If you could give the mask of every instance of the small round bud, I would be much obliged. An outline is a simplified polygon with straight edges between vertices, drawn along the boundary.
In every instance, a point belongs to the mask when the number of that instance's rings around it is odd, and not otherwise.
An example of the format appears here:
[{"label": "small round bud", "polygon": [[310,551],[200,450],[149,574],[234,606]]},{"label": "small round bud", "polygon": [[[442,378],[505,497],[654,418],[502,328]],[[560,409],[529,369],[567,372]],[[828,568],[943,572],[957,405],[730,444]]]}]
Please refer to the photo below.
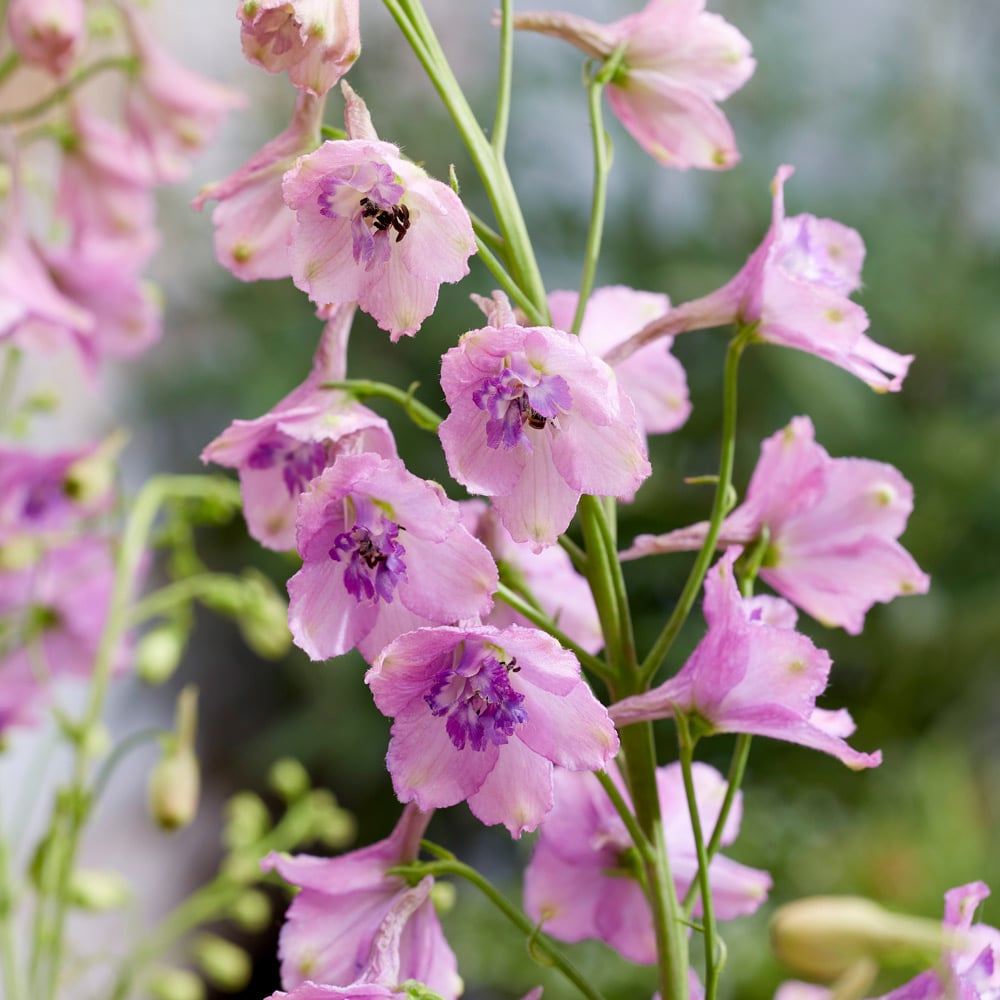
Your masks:
[{"label": "small round bud", "polygon": [[229,911],[229,917],[243,930],[249,933],[259,933],[268,927],[272,914],[272,908],[269,898],[265,893],[255,889],[248,889],[240,895],[232,905]]},{"label": "small round bud", "polygon": [[196,816],[200,789],[200,770],[197,758],[191,749],[180,747],[164,756],[153,770],[148,785],[148,798],[150,814],[161,828],[169,830],[179,829],[189,824]]},{"label": "small round bud", "polygon": [[279,594],[270,580],[261,573],[250,570],[244,574],[246,603],[239,617],[239,626],[244,640],[251,649],[264,659],[279,659],[286,655],[291,645],[291,635],[288,625],[288,609],[287,600]]},{"label": "small round bud", "polygon": [[249,885],[261,878],[261,872],[258,858],[252,855],[237,853],[230,855],[224,859],[221,868],[222,873],[233,882]]},{"label": "small round bud", "polygon": [[153,1000],[204,1000],[206,993],[204,983],[200,976],[190,970],[182,969],[163,969],[153,974],[147,981],[148,991]]},{"label": "small round bud", "polygon": [[306,770],[298,760],[290,757],[284,757],[275,762],[271,767],[268,774],[268,786],[286,801],[292,801],[300,797],[310,789],[310,779]]},{"label": "small round bud", "polygon": [[244,988],[249,981],[252,973],[252,962],[246,951],[233,943],[215,935],[202,933],[195,939],[192,949],[195,960],[211,984],[224,991],[235,992]]},{"label": "small round bud", "polygon": [[340,807],[332,793],[324,789],[316,789],[310,795],[310,804],[312,811],[312,831],[314,836],[327,847],[334,849],[346,847],[352,843],[356,835],[356,821],[353,815]]},{"label": "small round bud", "polygon": [[171,677],[179,664],[185,649],[187,637],[186,630],[179,627],[177,623],[169,622],[155,627],[144,634],[138,643],[135,656],[136,671],[141,680],[150,685],[160,685]]},{"label": "small round bud", "polygon": [[223,843],[229,850],[236,850],[252,845],[271,829],[271,817],[266,805],[256,794],[246,791],[232,796],[226,804],[226,818],[222,836]]},{"label": "small round bud", "polygon": [[84,730],[80,736],[80,743],[87,757],[92,760],[98,760],[107,754],[112,744],[112,740],[109,730],[103,722],[97,721]]},{"label": "small round bud", "polygon": [[128,902],[132,894],[130,884],[119,872],[105,870],[81,870],[73,871],[69,886],[69,898],[72,904],[82,909],[94,912],[104,912],[120,908]]},{"label": "small round bud", "polygon": [[435,881],[430,893],[430,897],[435,910],[440,916],[450,912],[454,907],[457,896],[457,891],[455,885],[450,882]]}]

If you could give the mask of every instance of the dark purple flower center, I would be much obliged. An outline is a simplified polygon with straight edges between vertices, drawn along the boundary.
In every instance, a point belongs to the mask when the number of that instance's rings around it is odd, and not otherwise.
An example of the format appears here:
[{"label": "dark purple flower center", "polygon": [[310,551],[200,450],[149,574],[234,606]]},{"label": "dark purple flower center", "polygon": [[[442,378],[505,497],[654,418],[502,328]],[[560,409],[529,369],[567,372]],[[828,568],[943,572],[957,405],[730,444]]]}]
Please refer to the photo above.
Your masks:
[{"label": "dark purple flower center", "polygon": [[279,435],[260,442],[247,458],[248,467],[257,471],[281,466],[282,476],[289,496],[293,498],[305,490],[309,483],[325,469],[328,462],[327,442],[299,442],[285,435]]},{"label": "dark purple flower center", "polygon": [[400,528],[396,523],[380,515],[375,515],[369,524],[359,519],[350,530],[338,534],[328,555],[335,561],[347,560],[344,578],[345,589],[360,603],[364,601],[391,603],[397,586],[406,579],[405,548],[397,539]]},{"label": "dark purple flower center", "polygon": [[524,695],[515,691],[510,682],[510,675],[519,671],[514,658],[506,662],[497,658],[493,649],[466,646],[458,663],[445,666],[435,674],[433,685],[424,698],[434,716],[446,716],[446,731],[456,749],[461,750],[468,743],[473,751],[482,751],[490,744],[498,746],[506,744],[518,725],[527,721],[528,716],[523,707]]},{"label": "dark purple flower center", "polygon": [[22,506],[22,514],[27,521],[38,521],[44,518],[56,508],[66,503],[66,485],[64,477],[55,475],[37,480],[26,492]]},{"label": "dark purple flower center", "polygon": [[524,428],[525,424],[536,430],[544,429],[549,421],[569,410],[572,404],[572,397],[566,380],[557,375],[538,374],[532,368],[530,374],[522,375],[510,367],[505,367],[498,375],[485,378],[473,395],[474,404],[489,415],[486,427],[488,447],[510,449],[522,443],[528,451],[533,450],[530,439]]}]

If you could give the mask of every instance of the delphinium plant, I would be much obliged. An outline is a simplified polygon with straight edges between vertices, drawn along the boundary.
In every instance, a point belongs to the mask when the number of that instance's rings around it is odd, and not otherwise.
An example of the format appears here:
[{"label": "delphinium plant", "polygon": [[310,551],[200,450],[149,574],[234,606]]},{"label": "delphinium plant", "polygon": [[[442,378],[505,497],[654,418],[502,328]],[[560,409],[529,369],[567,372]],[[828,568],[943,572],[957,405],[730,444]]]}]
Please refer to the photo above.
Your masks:
[{"label": "delphinium plant", "polygon": [[[53,644],[73,615],[64,570],[40,599],[47,564],[75,565],[63,546],[90,544],[117,504],[106,490],[111,444],[53,459],[11,450],[3,512],[4,615],[3,727],[24,723],[59,671],[91,675],[91,707],[82,722],[57,713],[79,762],[36,855],[34,946],[27,966],[18,962],[11,852],[0,855],[0,954],[10,997],[54,996],[61,981],[62,938],[79,832],[112,760],[95,737],[105,689],[115,669],[177,659],[195,599],[239,618],[251,643],[275,653],[287,637],[317,662],[358,650],[375,707],[393,722],[385,759],[402,814],[388,838],[332,858],[288,852],[311,836],[342,845],[350,822],[287,761],[274,772],[289,812],[273,829],[258,800],[236,799],[222,873],[131,950],[112,981],[116,998],[139,985],[178,1000],[199,994],[200,981],[180,971],[150,973],[147,962],[198,923],[231,912],[265,875],[296,889],[281,932],[281,998],[460,996],[464,982],[434,909],[436,879],[468,880],[508,918],[538,960],[558,970],[588,1000],[602,997],[562,945],[596,938],[627,962],[649,967],[648,991],[666,1000],[717,995],[726,976],[739,989],[739,969],[727,969],[723,923],[753,913],[767,900],[772,877],[720,854],[739,834],[742,783],[754,735],[823,751],[855,771],[880,765],[882,755],[849,745],[855,727],[847,711],[817,707],[833,664],[796,625],[798,612],[856,635],[873,604],[926,591],[930,580],[900,543],[913,497],[904,475],[884,462],[829,456],[803,414],[764,440],[743,498],[736,496],[739,362],[746,349],[792,347],[832,363],[880,393],[901,391],[911,359],[869,338],[866,311],[850,297],[860,287],[864,245],[858,232],[831,219],[785,214],[786,165],[774,173],[771,224],[738,273],[715,292],[672,306],[665,288],[596,287],[611,162],[603,100],[645,152],[666,169],[728,170],[740,159],[720,103],[749,80],[756,68],[746,36],[698,0],[658,0],[610,24],[559,11],[516,12],[508,0],[493,15],[499,46],[494,120],[478,120],[419,0],[383,1],[447,109],[474,174],[430,177],[417,147],[403,151],[376,130],[381,93],[359,95],[345,78],[362,51],[358,0],[241,0],[236,11],[245,57],[298,88],[292,122],[232,175],[201,190],[194,207],[212,202],[217,259],[240,280],[291,279],[316,307],[318,341],[311,372],[263,417],[236,420],[203,450],[203,460],[238,471],[240,487],[217,477],[155,477],[133,502],[123,535],[104,557],[106,598],[87,588],[93,652]],[[132,332],[119,313],[128,296],[79,270],[89,251],[106,264],[117,239],[150,237],[149,185],[174,178],[232,98],[165,61],[127,4],[116,9],[132,46],[114,65],[126,72],[124,156],[72,160],[89,146],[76,95],[100,62],[75,69],[82,19],[64,1],[42,26],[68,25],[47,101],[6,114],[10,176],[2,267],[9,372],[21,352],[66,339],[96,365],[107,354],[102,331]],[[908,955],[927,970],[888,995],[899,998],[998,996],[1000,934],[973,919],[987,888],[976,882],[948,892],[943,925],[890,914],[864,899],[807,899],[780,910],[772,922],[775,950],[796,974],[783,996],[870,996],[882,961]],[[548,289],[505,161],[517,32],[544,33],[583,52],[593,155],[591,210],[577,289]],[[674,338],[723,327],[730,337],[718,383],[719,457],[703,521],[620,541],[616,511],[641,489],[670,495],[676,484],[647,458],[648,435],[681,432],[690,410],[684,371],[670,349]],[[418,335],[444,283],[464,282],[476,253],[494,280],[467,290],[483,317],[459,330],[441,360],[441,393],[420,393],[348,369],[348,337],[357,310],[369,314],[391,342]],[[520,906],[449,849],[423,837],[435,811],[465,803],[481,823],[536,836]],[[240,507],[258,543],[300,559],[288,583],[288,627],[261,577],[214,574],[199,562],[190,523]],[[52,134],[62,138],[66,161],[52,206],[68,233],[44,248],[26,226],[20,146]],[[624,562],[669,556],[687,560],[687,579],[652,643],[637,645]],[[382,397],[440,444],[453,483],[441,485],[411,473],[386,420],[363,401]],[[185,694],[156,789],[191,791],[193,696]],[[167,586],[136,599],[155,510],[168,510],[156,540],[169,551]],[[19,20],[43,7],[10,1],[8,78],[31,56]],[[202,939],[193,951],[209,974],[234,986],[223,942]],[[711,737],[736,733],[727,776],[703,759]],[[674,644],[701,599],[704,635],[685,660]],[[652,732],[657,721],[672,727],[676,751],[660,760]],[[133,246],[113,276],[135,281],[145,259]],[[134,197],[101,232],[97,212],[126,191]],[[485,219],[467,209],[462,194],[478,186],[490,207]],[[161,622],[131,646],[128,629],[150,618]],[[342,107],[344,128],[327,123],[327,103]],[[66,112],[58,128],[39,116],[54,106]]]}]

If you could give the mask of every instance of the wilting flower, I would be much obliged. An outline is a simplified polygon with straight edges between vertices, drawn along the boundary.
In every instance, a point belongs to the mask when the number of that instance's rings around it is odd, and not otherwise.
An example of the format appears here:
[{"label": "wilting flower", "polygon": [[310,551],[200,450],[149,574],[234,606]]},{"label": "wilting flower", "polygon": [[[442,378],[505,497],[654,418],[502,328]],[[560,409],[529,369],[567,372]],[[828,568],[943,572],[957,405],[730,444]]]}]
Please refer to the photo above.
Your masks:
[{"label": "wilting flower", "polygon": [[337,656],[356,646],[369,663],[392,638],[424,625],[450,623],[487,614],[498,583],[496,566],[486,549],[461,526],[459,507],[447,498],[438,485],[412,476],[398,459],[383,459],[371,453],[342,456],[300,497],[297,520],[297,548],[305,563],[288,583],[290,628],[296,643],[314,660]]},{"label": "wilting flower", "polygon": [[319,304],[355,302],[397,341],[402,335],[413,335],[436,305],[440,284],[460,280],[469,270],[467,261],[476,248],[470,217],[456,194],[446,185],[432,179],[419,167],[401,157],[397,146],[378,140],[363,102],[343,83],[347,104],[346,117],[349,140],[325,142],[318,150],[300,158],[284,178],[284,199],[296,215],[289,248],[294,283]]},{"label": "wilting flower", "polygon": [[748,40],[722,17],[704,11],[704,0],[651,0],[642,11],[605,25],[565,12],[527,12],[514,15],[514,28],[540,32],[562,38],[593,58],[604,61],[623,45],[622,61],[606,90],[612,109],[640,145],[662,164],[683,169],[690,167],[721,169],[732,167],[739,159],[732,130],[716,103],[727,98],[748,80],[756,66]]},{"label": "wilting flower", "polygon": [[7,12],[7,25],[13,45],[21,59],[28,63],[42,65],[51,75],[62,76],[67,72],[85,40],[85,12],[83,0],[10,0]]},{"label": "wilting flower", "polygon": [[323,382],[344,379],[346,342],[354,310],[351,306],[336,307],[326,325],[308,379],[261,417],[253,420],[236,420],[202,451],[202,460],[239,470],[244,514],[250,534],[264,546],[281,551],[295,547],[295,517],[299,496],[319,474],[340,456],[367,452],[386,458],[397,455],[392,435],[385,420],[341,390],[323,388]]},{"label": "wilting flower", "polygon": [[[769,543],[760,570],[760,578],[823,624],[840,626],[853,635],[861,632],[866,612],[877,602],[887,602],[900,595],[926,593],[930,581],[898,541],[912,508],[912,487],[893,466],[865,459],[833,458],[814,440],[814,428],[808,417],[798,417],[762,444],[761,457],[751,479],[744,502],[722,523],[719,545],[750,545],[767,529]],[[660,536],[641,535],[622,556],[623,560],[653,553],[701,548],[708,526],[702,523]]]},{"label": "wilting flower", "polygon": [[400,636],[385,648],[365,677],[380,712],[394,719],[387,760],[397,797],[425,809],[450,806],[466,799],[472,812],[485,824],[503,823],[513,836],[535,829],[552,807],[553,764],[576,771],[604,768],[618,751],[618,737],[604,709],[581,678],[577,659],[546,634],[514,625],[502,631],[488,626],[423,628]]},{"label": "wilting flower", "polygon": [[[684,424],[691,410],[685,373],[681,364],[670,352],[672,338],[666,337],[637,351],[613,367],[622,387],[634,404],[641,429],[647,434],[672,432]],[[666,295],[635,290],[624,286],[609,286],[595,290],[588,299],[578,338],[592,355],[603,356],[652,321],[668,313],[671,303]],[[569,330],[577,307],[578,295],[573,291],[554,291],[547,298],[553,325],[559,329]]]},{"label": "wilting flower", "polygon": [[[543,931],[562,941],[603,940],[630,961],[646,964],[656,962],[657,954],[652,915],[636,869],[636,848],[616,809],[594,775],[555,771],[555,805],[543,825],[525,876],[525,910]],[[679,895],[683,895],[697,877],[698,863],[680,767],[677,763],[657,768],[656,777],[671,873]],[[718,919],[730,919],[755,912],[765,900],[772,883],[769,875],[716,854],[708,869],[714,912]],[[694,763],[693,778],[700,822],[708,837],[719,816],[728,783],[708,764]],[[741,792],[737,794],[725,824],[721,843],[726,846],[735,840],[741,822]],[[607,770],[626,801],[630,798],[615,766]]]},{"label": "wilting flower", "polygon": [[243,281],[280,278],[290,276],[288,247],[295,216],[285,203],[282,194],[282,177],[299,156],[315,148],[319,143],[324,101],[307,93],[300,93],[292,121],[284,131],[255,154],[241,168],[224,180],[205,186],[191,204],[199,211],[209,199],[219,202],[212,215],[216,256],[219,262]]},{"label": "wilting flower", "polygon": [[788,165],[779,168],[772,184],[773,204],[772,223],[761,245],[755,250],[738,274],[728,284],[704,297],[678,306],[609,353],[608,360],[615,365],[641,346],[661,337],[699,329],[731,324],[752,325],[754,340],[806,351],[847,370],[878,392],[899,391],[913,357],[900,355],[872,341],[865,333],[869,320],[863,308],[847,297],[859,288],[865,246],[858,232],[833,220],[805,214],[785,219],[783,185],[794,169]]},{"label": "wilting flower", "polygon": [[441,381],[451,412],[438,430],[451,475],[473,492],[490,496],[502,522],[516,542],[530,542],[536,550],[554,543],[570,523],[582,494],[621,496],[632,494],[650,473],[633,406],[606,363],[588,353],[577,337],[549,327],[519,327],[502,295],[487,327],[466,333],[443,357]]},{"label": "wilting flower", "polygon": [[741,597],[733,573],[733,564],[741,550],[732,547],[708,573],[705,584],[704,614],[710,628],[680,672],[653,690],[624,699],[611,707],[611,716],[619,726],[683,713],[694,718],[698,732],[731,732],[755,734],[804,745],[835,756],[852,769],[876,766],[881,762],[881,753],[867,754],[852,750],[841,738],[854,730],[848,713],[817,710],[814,702],[826,687],[831,663],[830,657],[793,629],[766,623],[760,606]]},{"label": "wilting flower", "polygon": [[241,40],[244,54],[248,60],[272,73],[287,70],[291,83],[317,97],[322,97],[353,65],[361,51],[358,0],[240,0],[238,14],[241,21]]},{"label": "wilting flower", "polygon": [[[408,883],[402,876],[390,874],[388,869],[414,861],[431,814],[408,805],[390,836],[372,845],[332,858],[304,855],[288,856],[272,852],[261,862],[264,870],[275,869],[285,881],[300,888],[290,905],[280,937],[281,978],[284,989],[294,989],[306,980],[338,987],[358,982],[371,953],[373,942],[384,919],[407,898]],[[446,998],[454,998],[462,991],[455,958],[444,937],[433,904],[426,897],[413,908],[399,928],[398,953],[400,978],[422,981]]]}]

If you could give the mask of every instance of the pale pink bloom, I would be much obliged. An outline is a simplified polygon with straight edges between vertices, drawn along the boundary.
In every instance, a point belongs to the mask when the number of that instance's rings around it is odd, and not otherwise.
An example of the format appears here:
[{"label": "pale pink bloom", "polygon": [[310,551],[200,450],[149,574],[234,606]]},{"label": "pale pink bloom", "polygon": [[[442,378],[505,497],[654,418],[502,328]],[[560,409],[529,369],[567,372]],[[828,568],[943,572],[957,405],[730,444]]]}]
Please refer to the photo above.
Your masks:
[{"label": "pale pink bloom", "polygon": [[370,968],[373,948],[388,919],[394,928],[396,972],[402,979],[417,979],[451,1000],[461,993],[455,958],[443,935],[433,904],[428,898],[415,899],[404,877],[388,873],[390,868],[415,861],[431,814],[408,805],[389,837],[367,847],[333,858],[304,855],[289,856],[272,852],[261,862],[264,870],[276,869],[285,881],[300,888],[289,907],[280,936],[281,981],[284,989],[295,989],[306,980],[338,987],[356,983]]},{"label": "pale pink bloom", "polygon": [[618,751],[618,737],[603,707],[580,676],[580,662],[548,635],[514,625],[502,630],[486,626],[424,628],[399,636],[384,649],[365,677],[380,712],[394,719],[386,761],[398,799],[426,809],[451,806],[466,799],[474,815],[487,825],[502,823],[514,837],[537,828],[553,805],[552,775],[554,764],[573,770],[593,770],[605,767]]},{"label": "pale pink bloom", "polygon": [[548,327],[517,326],[506,300],[500,295],[489,326],[466,333],[443,357],[441,383],[451,411],[438,430],[452,476],[472,492],[493,497],[493,506],[515,542],[529,542],[536,551],[555,542],[571,521],[582,494],[624,496],[632,494],[651,472],[633,406],[609,366],[588,352],[576,336]]},{"label": "pale pink bloom", "polygon": [[284,178],[284,199],[296,215],[290,246],[292,275],[296,285],[319,304],[355,302],[397,341],[401,336],[414,334],[436,305],[440,284],[456,282],[469,272],[468,259],[476,250],[470,217],[456,194],[446,185],[432,179],[417,165],[401,157],[397,147],[377,138],[363,102],[343,83],[347,104],[345,116],[350,140],[328,141],[312,154],[300,158]]},{"label": "pale pink bloom", "polygon": [[245,104],[243,95],[197,74],[178,63],[155,38],[153,30],[130,3],[121,7],[139,66],[138,74],[127,90],[125,114],[129,131],[143,150],[157,182],[172,183],[188,175],[190,157],[201,150],[213,137],[226,113]]},{"label": "pale pink bloom", "polygon": [[289,581],[289,624],[295,641],[313,660],[336,656],[356,647],[370,663],[388,642],[403,633],[426,625],[451,623],[488,614],[498,582],[496,566],[487,550],[461,526],[459,506],[445,496],[439,485],[412,476],[399,460],[368,453],[340,456],[299,499],[295,540],[304,565]]},{"label": "pale pink bloom", "polygon": [[[681,364],[670,352],[672,338],[666,337],[637,351],[613,367],[622,387],[634,404],[641,429],[647,434],[672,432],[685,424],[691,409],[685,372]],[[671,303],[666,295],[635,290],[624,286],[610,286],[597,289],[590,295],[579,332],[579,339],[592,355],[603,356],[649,323],[668,313]],[[547,296],[553,327],[569,330],[579,298],[575,291],[555,291]]]},{"label": "pale pink bloom", "polygon": [[386,458],[395,457],[396,449],[388,422],[340,390],[322,388],[322,383],[346,378],[346,348],[354,307],[337,306],[325,327],[310,373],[306,380],[259,419],[235,421],[203,450],[201,460],[239,470],[244,514],[250,534],[262,545],[275,550],[287,550],[295,547],[295,517],[299,496],[318,475],[342,455],[368,452]]},{"label": "pale pink bloom", "polygon": [[240,168],[226,179],[205,186],[191,204],[199,212],[208,200],[219,201],[212,215],[216,256],[219,262],[241,280],[249,281],[287,277],[291,274],[288,250],[295,215],[285,204],[282,194],[282,177],[300,155],[312,150],[319,144],[324,101],[307,93],[300,92],[291,124],[285,130],[256,153]]},{"label": "pale pink bloom", "polygon": [[741,549],[734,547],[709,571],[705,583],[704,614],[709,627],[706,634],[679,673],[651,691],[627,698],[611,706],[610,713],[618,726],[654,719],[675,717],[679,713],[694,716],[711,732],[731,732],[761,735],[806,746],[833,755],[854,770],[879,765],[881,753],[866,754],[851,749],[842,737],[853,732],[853,724],[846,712],[816,710],[816,698],[826,689],[831,663],[828,653],[816,648],[808,638],[791,629],[767,624],[761,617],[761,607],[741,598],[733,573],[733,564]]},{"label": "pale pink bloom", "polygon": [[783,185],[794,169],[786,165],[779,168],[772,184],[773,204],[772,223],[764,239],[732,281],[708,295],[678,306],[608,353],[608,359],[613,365],[652,340],[693,330],[733,324],[753,327],[753,340],[803,350],[843,368],[879,392],[899,391],[913,357],[900,355],[872,341],[864,332],[870,323],[864,309],[847,297],[861,286],[861,269],[866,249],[858,232],[833,220],[803,214],[785,219]]},{"label": "pale pink bloom", "polygon": [[[759,575],[765,582],[823,624],[840,626],[853,635],[861,632],[866,612],[877,602],[887,602],[901,595],[926,593],[930,581],[898,541],[912,508],[912,487],[892,465],[864,459],[831,457],[814,439],[814,429],[808,417],[798,417],[764,443],[743,504],[723,522],[718,545],[752,545],[766,527],[770,538]],[[620,558],[629,559],[656,553],[700,548],[708,529],[705,522],[659,536],[641,535]]]},{"label": "pale pink bloom", "polygon": [[[536,553],[529,544],[515,542],[500,522],[494,510],[484,502],[475,499],[461,502],[463,522],[471,533],[487,547],[504,576],[525,586],[541,608],[565,635],[589,653],[597,653],[604,646],[604,639],[592,593],[586,579],[575,570],[568,554],[556,544]],[[501,629],[513,623],[532,628],[532,623],[502,601],[496,601],[491,612],[482,622]]]},{"label": "pale pink bloom", "polygon": [[241,40],[244,54],[248,60],[272,73],[287,70],[291,83],[317,97],[322,97],[353,65],[361,51],[358,0],[239,0],[237,14],[241,21]]},{"label": "pale pink bloom", "polygon": [[54,76],[63,76],[73,63],[85,40],[85,12],[83,0],[9,0],[7,23],[13,45],[21,59],[28,63],[40,65]]},{"label": "pale pink bloom", "polygon": [[528,12],[514,15],[514,28],[536,31],[562,38],[593,58],[604,61],[621,45],[625,46],[620,68],[606,88],[610,105],[624,126],[647,152],[664,165],[680,168],[726,169],[739,160],[732,129],[716,103],[727,98],[748,80],[756,66],[748,39],[720,16],[704,11],[704,0],[651,0],[642,11],[606,25],[565,12]]},{"label": "pale pink bloom", "polygon": [[[594,775],[557,770],[555,776],[555,806],[543,824],[525,875],[524,896],[525,910],[544,932],[569,943],[593,938],[604,941],[630,961],[652,965],[657,959],[653,920],[647,899],[634,871],[635,846],[617,811]],[[678,895],[683,895],[698,875],[698,861],[679,763],[657,768],[656,777],[670,868]],[[715,916],[724,921],[755,912],[766,899],[771,885],[770,875],[716,854],[708,870]],[[709,837],[719,816],[728,783],[709,764],[693,764],[695,794],[701,826]],[[725,824],[721,843],[728,846],[736,839],[741,821],[741,796],[738,792]],[[626,802],[630,798],[616,766],[607,769]]]}]

